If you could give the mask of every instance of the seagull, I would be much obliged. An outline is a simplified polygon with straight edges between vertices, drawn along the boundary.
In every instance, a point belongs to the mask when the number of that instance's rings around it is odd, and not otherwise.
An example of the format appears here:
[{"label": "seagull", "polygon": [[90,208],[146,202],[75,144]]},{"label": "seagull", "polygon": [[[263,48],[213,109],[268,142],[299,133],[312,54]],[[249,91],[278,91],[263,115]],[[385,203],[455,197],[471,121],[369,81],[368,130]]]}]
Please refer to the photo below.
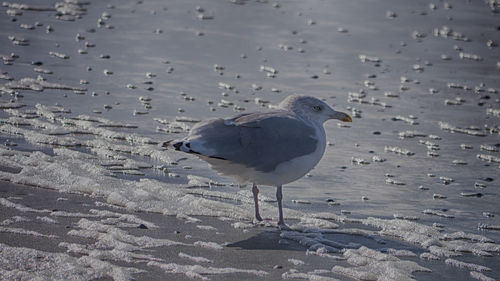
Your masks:
[{"label": "seagull", "polygon": [[172,146],[176,150],[195,155],[210,164],[212,168],[222,174],[233,177],[242,183],[251,182],[254,202],[256,221],[262,221],[259,211],[258,196],[259,192],[258,185],[265,185],[276,186],[276,196],[279,214],[278,223],[279,228],[287,227],[283,218],[282,201],[282,185],[298,180],[305,175],[318,164],[324,153],[326,145],[326,134],[323,126],[324,122],[330,119],[336,119],[346,122],[352,122],[352,118],[348,114],[336,111],[327,104],[319,99],[311,96],[301,95],[292,95],[285,98],[273,111],[246,113],[228,118],[217,118],[201,122],[194,126],[185,138],[162,143],[164,147]]}]

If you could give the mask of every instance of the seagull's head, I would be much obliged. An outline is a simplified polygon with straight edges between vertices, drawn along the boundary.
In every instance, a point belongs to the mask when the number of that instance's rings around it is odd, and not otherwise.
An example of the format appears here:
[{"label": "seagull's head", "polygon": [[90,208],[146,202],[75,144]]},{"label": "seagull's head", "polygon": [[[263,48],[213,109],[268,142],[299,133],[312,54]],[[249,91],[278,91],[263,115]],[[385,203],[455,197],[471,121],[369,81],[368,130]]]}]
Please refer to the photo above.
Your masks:
[{"label": "seagull's head", "polygon": [[288,110],[293,112],[302,118],[310,121],[316,123],[322,124],[326,121],[330,119],[336,119],[340,120],[344,122],[352,122],[351,116],[345,113],[336,111],[327,104],[321,100],[317,98],[309,96],[301,95],[293,95],[289,96],[279,104],[279,107],[283,109]]}]

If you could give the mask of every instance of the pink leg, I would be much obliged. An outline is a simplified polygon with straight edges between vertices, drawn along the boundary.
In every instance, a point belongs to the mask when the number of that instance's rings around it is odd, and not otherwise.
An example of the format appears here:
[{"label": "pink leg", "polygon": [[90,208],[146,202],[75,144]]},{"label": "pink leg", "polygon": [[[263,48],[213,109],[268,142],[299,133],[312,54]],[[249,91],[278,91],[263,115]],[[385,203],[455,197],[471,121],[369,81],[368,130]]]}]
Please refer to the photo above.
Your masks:
[{"label": "pink leg", "polygon": [[262,219],[259,213],[258,198],[259,189],[258,188],[255,184],[253,184],[252,191],[254,200],[255,212],[255,217],[257,220],[258,221],[262,221]]},{"label": "pink leg", "polygon": [[278,203],[279,215],[278,226],[286,225],[285,224],[283,217],[282,202],[282,186],[280,185],[281,186],[277,186],[276,196]]}]

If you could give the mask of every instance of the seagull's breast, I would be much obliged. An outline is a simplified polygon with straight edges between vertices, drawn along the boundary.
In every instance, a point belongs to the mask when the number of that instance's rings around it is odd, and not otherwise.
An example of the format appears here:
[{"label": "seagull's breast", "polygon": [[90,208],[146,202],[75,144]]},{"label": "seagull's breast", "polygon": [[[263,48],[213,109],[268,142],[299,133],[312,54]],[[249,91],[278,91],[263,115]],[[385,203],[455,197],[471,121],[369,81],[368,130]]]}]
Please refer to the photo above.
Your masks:
[{"label": "seagull's breast", "polygon": [[262,175],[260,180],[255,183],[267,185],[283,185],[297,180],[301,178],[317,165],[321,159],[324,153],[326,145],[326,135],[323,126],[315,126],[316,136],[317,140],[316,144],[316,148],[312,153],[294,158],[278,165],[275,170],[267,175]]}]

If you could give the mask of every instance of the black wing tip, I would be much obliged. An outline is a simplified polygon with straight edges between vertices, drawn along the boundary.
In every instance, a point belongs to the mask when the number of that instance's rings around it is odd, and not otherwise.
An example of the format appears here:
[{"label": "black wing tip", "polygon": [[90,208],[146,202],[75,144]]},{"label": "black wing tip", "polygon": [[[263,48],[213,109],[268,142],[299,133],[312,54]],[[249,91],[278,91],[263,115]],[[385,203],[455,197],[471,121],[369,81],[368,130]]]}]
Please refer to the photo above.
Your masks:
[{"label": "black wing tip", "polygon": [[[165,141],[161,146],[167,148],[171,146],[177,151],[182,151],[187,153],[200,155],[202,154],[198,152],[191,149],[191,146],[189,142],[178,141],[174,143],[172,143],[176,140]],[[216,156],[207,156],[205,157],[222,160],[228,160],[224,158]],[[186,147],[190,150],[185,150],[181,149],[184,145]]]},{"label": "black wing tip", "polygon": [[210,158],[222,160],[228,160],[226,158],[215,156],[207,156]]},{"label": "black wing tip", "polygon": [[173,143],[176,140],[168,140],[170,141],[163,142],[161,145],[161,147],[166,148],[173,146],[175,150],[179,151],[184,142],[180,141]]},{"label": "black wing tip", "polygon": [[177,142],[171,145],[176,149],[174,150],[180,151],[183,144],[183,142]]}]

